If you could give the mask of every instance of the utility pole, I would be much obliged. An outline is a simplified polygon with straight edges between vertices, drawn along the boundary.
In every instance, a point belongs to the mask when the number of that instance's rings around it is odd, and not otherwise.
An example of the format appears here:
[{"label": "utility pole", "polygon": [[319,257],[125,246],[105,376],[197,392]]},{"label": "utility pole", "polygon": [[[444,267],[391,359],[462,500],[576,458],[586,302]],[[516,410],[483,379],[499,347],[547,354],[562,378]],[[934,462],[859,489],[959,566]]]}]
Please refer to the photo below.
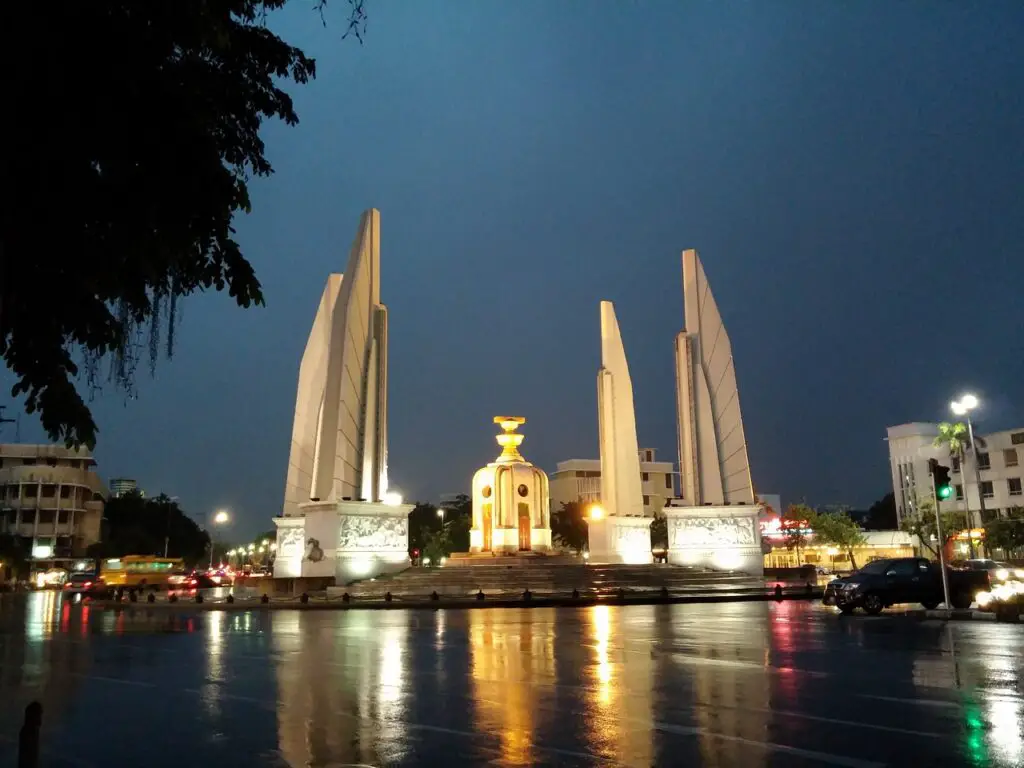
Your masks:
[{"label": "utility pole", "polygon": [[0,432],[3,428],[3,424],[10,423],[12,424],[15,423],[15,419],[4,418],[4,411],[6,410],[6,406],[0,405]]},{"label": "utility pole", "polygon": [[947,570],[945,560],[945,544],[943,535],[939,510],[939,500],[937,491],[935,473],[938,463],[934,459],[929,462],[932,492],[936,521],[936,530],[939,559],[943,589],[944,602],[946,606],[947,611],[951,610],[951,605]]}]

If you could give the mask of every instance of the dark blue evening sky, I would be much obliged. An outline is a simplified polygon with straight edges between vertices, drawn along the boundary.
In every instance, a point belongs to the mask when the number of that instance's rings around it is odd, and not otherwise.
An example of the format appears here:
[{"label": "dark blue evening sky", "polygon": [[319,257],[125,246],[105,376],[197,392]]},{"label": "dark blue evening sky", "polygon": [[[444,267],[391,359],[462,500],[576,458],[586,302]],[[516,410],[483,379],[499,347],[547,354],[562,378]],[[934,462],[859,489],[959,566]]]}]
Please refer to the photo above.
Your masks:
[{"label": "dark blue evening sky", "polygon": [[[1017,2],[771,2],[424,1],[368,0],[365,44],[340,40],[347,4],[332,0],[325,30],[307,2],[296,1],[271,21],[276,31],[317,58],[318,78],[305,88],[293,87],[301,125],[268,124],[264,135],[276,175],[253,183],[254,212],[238,222],[239,237],[265,288],[267,308],[243,312],[221,294],[191,298],[184,307],[177,355],[139,382],[137,401],[106,393],[94,404],[102,432],[97,452],[103,476],[135,476],[149,493],[175,494],[196,517],[221,505],[235,511],[238,536],[264,529],[281,506],[298,364],[327,272],[342,271],[362,208],[382,210],[383,298],[390,310],[390,440],[392,483],[414,500],[467,489],[473,470],[496,456],[492,415],[526,415],[524,454],[550,472],[562,458],[597,457],[596,372],[599,362],[598,301],[615,301],[633,378],[640,442],[675,461],[673,338],[682,325],[680,250],[698,248],[732,339],[755,486],[790,500],[868,504],[888,489],[886,425],[948,417],[947,401],[967,387],[984,397],[981,430],[1022,426],[1021,245],[1024,240],[1024,4]],[[22,416],[21,439],[41,438],[32,417]]]}]

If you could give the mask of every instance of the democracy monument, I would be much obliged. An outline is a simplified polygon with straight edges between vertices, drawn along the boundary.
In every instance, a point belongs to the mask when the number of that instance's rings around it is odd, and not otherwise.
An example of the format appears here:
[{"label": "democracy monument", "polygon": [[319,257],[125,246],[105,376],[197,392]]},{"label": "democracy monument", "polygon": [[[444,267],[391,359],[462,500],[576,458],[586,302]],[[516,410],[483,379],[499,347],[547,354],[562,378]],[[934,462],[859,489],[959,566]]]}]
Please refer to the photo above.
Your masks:
[{"label": "democracy monument", "polygon": [[[276,578],[331,578],[339,585],[408,569],[408,504],[388,488],[387,435],[387,310],[380,300],[380,213],[372,208],[363,213],[345,272],[329,275],[300,364],[283,510],[274,520],[277,530]],[[677,427],[681,494],[666,507],[669,564],[759,575],[763,573],[760,536],[730,343],[697,253],[689,249],[682,254],[685,325],[675,341]],[[600,302],[601,363],[596,380],[602,486],[601,503],[587,518],[590,564],[641,566],[652,563],[650,532],[653,515],[645,517],[632,386],[623,342],[612,302]],[[470,552],[452,556],[451,565],[471,565],[501,558],[558,554],[552,542],[548,477],[520,454],[522,417],[498,416],[500,456],[473,475]],[[558,562],[557,556],[533,561]]]}]

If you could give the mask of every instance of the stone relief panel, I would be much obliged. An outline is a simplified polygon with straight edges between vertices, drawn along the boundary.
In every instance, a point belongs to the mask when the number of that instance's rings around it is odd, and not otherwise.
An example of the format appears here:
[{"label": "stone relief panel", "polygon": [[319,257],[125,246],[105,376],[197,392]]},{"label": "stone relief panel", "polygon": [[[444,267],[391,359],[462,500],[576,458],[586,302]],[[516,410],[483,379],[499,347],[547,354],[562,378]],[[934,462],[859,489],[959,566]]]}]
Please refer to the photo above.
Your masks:
[{"label": "stone relief panel", "polygon": [[282,558],[300,557],[303,555],[306,545],[303,527],[289,527],[280,530],[278,536],[278,556]]},{"label": "stone relief panel", "polygon": [[649,528],[641,527],[623,527],[617,527],[617,548],[636,549],[640,550],[645,549],[650,549],[650,532]]},{"label": "stone relief panel", "polygon": [[338,548],[344,550],[405,550],[408,546],[408,518],[388,517],[379,517],[363,515],[341,516],[338,537]]},{"label": "stone relief panel", "polygon": [[669,544],[671,549],[682,548],[736,546],[755,546],[757,542],[755,526],[756,522],[752,517],[732,518],[683,518],[670,519]]}]

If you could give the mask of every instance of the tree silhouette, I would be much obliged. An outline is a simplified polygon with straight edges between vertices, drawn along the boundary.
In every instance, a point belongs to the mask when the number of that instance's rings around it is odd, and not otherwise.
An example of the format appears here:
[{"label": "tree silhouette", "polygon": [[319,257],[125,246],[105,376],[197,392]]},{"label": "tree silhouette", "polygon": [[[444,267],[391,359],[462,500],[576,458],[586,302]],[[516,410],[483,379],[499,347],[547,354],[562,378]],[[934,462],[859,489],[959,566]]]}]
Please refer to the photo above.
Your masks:
[{"label": "tree silhouette", "polygon": [[[261,285],[234,237],[233,216],[251,210],[248,180],[273,173],[259,132],[265,119],[299,122],[291,98],[282,88],[289,81],[302,85],[315,75],[315,61],[268,30],[265,19],[288,0],[224,0],[220,2],[133,2],[129,0],[92,0],[55,7],[35,2],[14,3],[5,9],[7,76],[7,103],[18,105],[18,118],[6,121],[3,179],[9,193],[0,209],[0,354],[16,378],[12,395],[24,395],[26,412],[38,414],[51,439],[94,446],[98,430],[79,386],[89,395],[106,379],[133,398],[137,365],[147,357],[152,371],[162,351],[171,356],[181,299],[197,291],[225,290],[241,308],[264,304]],[[359,38],[365,17],[362,0],[349,0],[349,29]]]}]

